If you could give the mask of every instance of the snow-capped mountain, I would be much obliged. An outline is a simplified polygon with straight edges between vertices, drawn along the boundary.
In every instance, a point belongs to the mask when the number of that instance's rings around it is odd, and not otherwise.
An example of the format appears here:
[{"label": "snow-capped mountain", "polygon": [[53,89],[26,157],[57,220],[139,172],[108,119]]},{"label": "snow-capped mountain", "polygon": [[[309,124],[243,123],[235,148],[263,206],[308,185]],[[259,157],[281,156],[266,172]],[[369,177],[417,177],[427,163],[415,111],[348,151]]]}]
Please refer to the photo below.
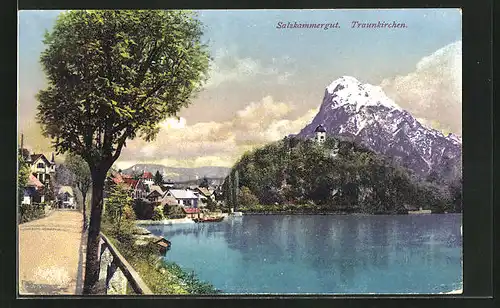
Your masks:
[{"label": "snow-capped mountain", "polygon": [[301,130],[298,136],[307,137],[313,137],[315,129],[318,125],[323,125],[330,136],[349,136],[374,151],[387,156],[399,158],[402,164],[420,175],[427,175],[433,170],[440,173],[461,170],[461,161],[462,141],[459,136],[452,134],[445,136],[440,132],[421,124],[410,114],[398,106],[395,102],[388,98],[380,87],[361,83],[356,78],[345,76],[332,82],[326,89],[323,101],[317,114],[311,123]]}]

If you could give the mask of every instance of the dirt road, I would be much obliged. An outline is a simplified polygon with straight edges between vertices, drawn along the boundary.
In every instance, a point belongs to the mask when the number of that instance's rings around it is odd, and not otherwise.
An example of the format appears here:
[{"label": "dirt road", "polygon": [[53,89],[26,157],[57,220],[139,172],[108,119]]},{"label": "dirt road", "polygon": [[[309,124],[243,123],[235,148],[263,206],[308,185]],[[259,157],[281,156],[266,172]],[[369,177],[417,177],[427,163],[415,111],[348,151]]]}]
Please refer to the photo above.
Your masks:
[{"label": "dirt road", "polygon": [[82,291],[83,281],[86,237],[82,234],[82,215],[79,211],[68,210],[64,211],[56,211],[47,217],[19,225],[19,294],[52,295],[75,294],[80,295]]}]

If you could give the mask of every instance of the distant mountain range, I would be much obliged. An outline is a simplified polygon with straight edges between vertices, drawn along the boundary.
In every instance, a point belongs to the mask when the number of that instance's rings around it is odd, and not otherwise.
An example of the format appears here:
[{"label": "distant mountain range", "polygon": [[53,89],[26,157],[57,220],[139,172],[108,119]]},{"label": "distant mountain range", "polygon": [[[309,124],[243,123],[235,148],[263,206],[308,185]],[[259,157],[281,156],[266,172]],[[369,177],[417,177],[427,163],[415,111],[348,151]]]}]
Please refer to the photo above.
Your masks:
[{"label": "distant mountain range", "polygon": [[310,138],[314,136],[315,128],[319,125],[323,125],[329,135],[349,137],[378,153],[398,159],[406,167],[412,170],[418,175],[426,176],[434,171],[443,176],[456,176],[461,173],[462,140],[459,136],[452,134],[445,136],[440,132],[431,128],[424,126],[409,113],[401,108],[389,98],[385,94],[381,88],[368,84],[363,84],[353,77],[345,76],[334,81],[326,88],[324,98],[319,111],[311,123],[301,130],[298,136]]},{"label": "distant mountain range", "polygon": [[219,167],[207,166],[195,168],[188,168],[168,167],[163,165],[157,164],[136,164],[126,169],[122,170],[123,173],[131,175],[135,173],[150,172],[154,174],[158,171],[162,174],[165,180],[169,180],[177,182],[182,182],[195,181],[204,177],[211,179],[218,179],[226,177],[230,169],[226,167]]}]

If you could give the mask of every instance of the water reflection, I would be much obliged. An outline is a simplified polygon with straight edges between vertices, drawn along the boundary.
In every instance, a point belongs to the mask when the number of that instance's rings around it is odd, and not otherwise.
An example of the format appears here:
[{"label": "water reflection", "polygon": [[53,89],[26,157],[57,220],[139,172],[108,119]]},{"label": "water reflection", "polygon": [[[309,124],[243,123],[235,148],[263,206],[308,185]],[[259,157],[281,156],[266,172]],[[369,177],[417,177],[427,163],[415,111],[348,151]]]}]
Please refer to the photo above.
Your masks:
[{"label": "water reflection", "polygon": [[461,237],[459,231],[461,217],[457,215],[359,216],[264,216],[256,215],[228,219],[220,223],[147,227],[155,234],[162,234],[172,241],[173,247],[167,257],[198,272],[202,278],[218,283],[217,287],[229,292],[326,293],[399,293],[412,292],[433,293],[457,283],[461,276]]}]

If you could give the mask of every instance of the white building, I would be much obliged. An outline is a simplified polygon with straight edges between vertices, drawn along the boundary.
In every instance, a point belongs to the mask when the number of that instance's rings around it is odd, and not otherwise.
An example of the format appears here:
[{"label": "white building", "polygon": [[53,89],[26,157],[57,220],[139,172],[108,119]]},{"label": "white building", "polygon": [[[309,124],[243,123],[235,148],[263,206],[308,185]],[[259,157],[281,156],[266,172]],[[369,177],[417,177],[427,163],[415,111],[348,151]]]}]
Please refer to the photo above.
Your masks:
[{"label": "white building", "polygon": [[164,197],[171,197],[175,198],[178,204],[183,206],[192,207],[198,207],[199,200],[199,196],[195,194],[192,190],[188,189],[171,189],[167,190]]},{"label": "white building", "polygon": [[75,196],[72,187],[68,186],[61,186],[58,191],[57,198],[59,202],[59,207],[64,208],[75,208]]},{"label": "white building", "polygon": [[142,178],[144,182],[145,185],[150,186],[154,185],[154,177],[152,173],[150,172],[143,172]]},{"label": "white building", "polygon": [[44,186],[34,175],[30,174],[28,178],[28,181],[23,194],[23,198],[21,201],[22,204],[42,203],[46,200],[44,200],[44,196],[42,193]]},{"label": "white building", "polygon": [[26,161],[30,168],[31,173],[42,183],[45,184],[49,182],[51,176],[55,175],[55,166],[54,157],[53,153],[51,161],[46,158],[44,154],[35,154],[26,156]]},{"label": "white building", "polygon": [[314,140],[319,143],[324,143],[326,140],[326,130],[322,125],[318,125],[315,130],[315,135]]}]

